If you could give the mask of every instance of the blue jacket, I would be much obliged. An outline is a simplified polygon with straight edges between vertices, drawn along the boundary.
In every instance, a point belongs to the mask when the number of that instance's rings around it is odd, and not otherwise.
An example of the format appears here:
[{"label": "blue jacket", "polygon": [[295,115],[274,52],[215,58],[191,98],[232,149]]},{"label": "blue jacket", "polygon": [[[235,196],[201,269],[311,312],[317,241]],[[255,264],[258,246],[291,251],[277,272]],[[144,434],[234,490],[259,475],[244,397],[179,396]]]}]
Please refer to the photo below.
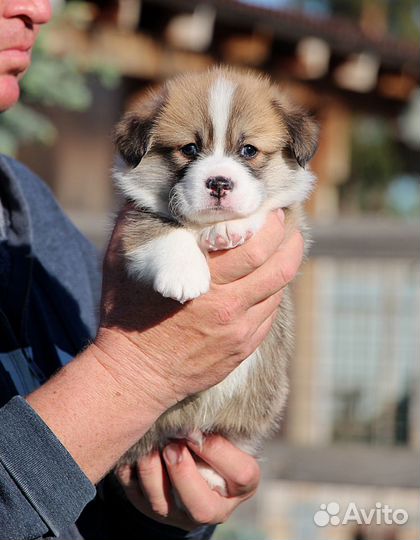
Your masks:
[{"label": "blue jacket", "polygon": [[49,378],[54,372],[73,358],[95,334],[100,281],[97,252],[62,212],[46,185],[21,164],[7,157],[0,156],[0,453],[0,540],[26,540],[40,538],[59,537],[66,540],[113,539],[117,538],[157,540],[187,538],[202,540],[209,538],[214,527],[202,527],[191,533],[155,522],[138,512],[128,501],[112,476],[106,477],[97,491],[61,443],[23,398]]}]

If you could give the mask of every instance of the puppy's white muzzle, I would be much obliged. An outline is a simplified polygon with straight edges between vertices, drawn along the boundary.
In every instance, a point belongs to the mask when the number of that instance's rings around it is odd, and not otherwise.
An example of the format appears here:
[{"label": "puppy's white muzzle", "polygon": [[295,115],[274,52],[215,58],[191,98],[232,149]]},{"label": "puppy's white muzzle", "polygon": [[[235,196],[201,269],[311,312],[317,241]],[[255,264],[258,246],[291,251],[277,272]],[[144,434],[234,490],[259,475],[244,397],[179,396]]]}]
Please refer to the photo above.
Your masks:
[{"label": "puppy's white muzzle", "polygon": [[[214,154],[198,160],[190,166],[184,178],[176,187],[178,204],[183,205],[183,213],[186,218],[197,223],[209,222],[209,217],[212,222],[227,219],[222,213],[228,214],[230,218],[247,216],[256,211],[263,201],[265,191],[262,184],[253,176],[243,164],[231,157]],[[218,188],[216,179],[219,179],[219,190]],[[218,191],[220,196],[216,196]]]}]

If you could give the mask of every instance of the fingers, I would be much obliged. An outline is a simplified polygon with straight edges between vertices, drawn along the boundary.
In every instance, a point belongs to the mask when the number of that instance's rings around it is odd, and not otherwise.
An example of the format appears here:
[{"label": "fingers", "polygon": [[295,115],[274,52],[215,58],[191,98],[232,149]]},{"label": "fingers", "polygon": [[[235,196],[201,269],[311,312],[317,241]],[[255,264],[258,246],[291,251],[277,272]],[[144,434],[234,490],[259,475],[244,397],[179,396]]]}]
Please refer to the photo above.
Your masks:
[{"label": "fingers", "polygon": [[172,443],[164,449],[163,454],[171,482],[177,493],[184,507],[195,522],[201,524],[219,523],[225,521],[227,517],[236,507],[239,504],[240,500],[234,497],[230,498],[223,497],[211,489],[201,475],[198,470],[195,462],[185,443]]},{"label": "fingers", "polygon": [[[228,441],[219,436],[215,436],[208,439],[202,449],[193,450],[228,482],[229,497],[224,497],[211,489],[198,470],[196,462],[184,442],[171,443],[163,450],[164,465],[158,452],[154,452],[140,460],[137,465],[137,475],[134,466],[119,467],[116,474],[132,504],[146,515],[156,520],[188,530],[192,530],[203,524],[214,524],[224,522],[238,505],[244,500],[249,498],[255,491],[259,480],[259,468],[254,459],[236,448]],[[183,509],[174,504],[172,490],[175,490]]]},{"label": "fingers", "polygon": [[116,477],[121,485],[128,500],[141,512],[156,520],[164,522],[167,516],[162,516],[154,512],[151,507],[149,500],[145,496],[140,486],[140,483],[135,470],[135,465],[125,465],[115,470]]},{"label": "fingers", "polygon": [[260,469],[255,459],[251,456],[240,450],[236,447],[228,440],[218,435],[213,435],[205,439],[201,447],[188,440],[187,443],[190,448],[224,478],[227,483],[229,496],[238,497],[250,496],[257,488],[260,477]]},{"label": "fingers", "polygon": [[277,316],[277,310],[276,310],[268,317],[267,317],[250,338],[248,343],[250,351],[254,352],[267,336],[268,335]]},{"label": "fingers", "polygon": [[[116,475],[128,499],[134,506],[138,510],[145,515],[156,521],[180,528],[186,530],[193,530],[199,525],[192,519],[181,509],[175,505],[172,494],[168,477],[159,452],[153,452],[153,454],[142,459],[135,465],[119,467],[116,471]],[[163,474],[164,481],[161,480]]]},{"label": "fingers", "polygon": [[265,264],[241,279],[229,285],[233,295],[243,299],[245,309],[248,309],[258,303],[263,301],[283,288],[293,279],[302,261],[304,244],[301,232],[295,231],[291,236],[269,259]]},{"label": "fingers", "polygon": [[133,476],[133,470],[131,466],[129,465],[125,465],[118,467],[115,471],[115,473],[121,484],[125,487],[131,486],[136,481],[135,476],[134,474]]},{"label": "fingers", "polygon": [[170,491],[170,486],[166,472],[163,465],[158,451],[154,451],[137,462],[138,480],[142,491],[148,500],[153,511],[158,515],[162,517],[168,516],[172,505],[172,497]]},{"label": "fingers", "polygon": [[260,302],[249,308],[246,314],[246,318],[252,326],[256,328],[272,315],[274,313],[276,313],[279,306],[282,300],[284,292],[283,290],[280,290],[270,296],[266,299]]},{"label": "fingers", "polygon": [[122,247],[122,240],[125,226],[127,219],[132,211],[135,207],[133,203],[126,203],[117,216],[114,225],[109,241],[104,259],[104,263],[105,267],[118,265],[118,271],[121,271],[123,264],[121,255]]},{"label": "fingers", "polygon": [[276,252],[282,242],[284,235],[284,213],[280,210],[280,214],[277,212],[273,212],[268,215],[267,220],[263,228],[259,231],[244,244],[228,251],[222,251],[209,254],[209,264],[213,282],[219,284],[229,283],[245,276],[260,266]]}]

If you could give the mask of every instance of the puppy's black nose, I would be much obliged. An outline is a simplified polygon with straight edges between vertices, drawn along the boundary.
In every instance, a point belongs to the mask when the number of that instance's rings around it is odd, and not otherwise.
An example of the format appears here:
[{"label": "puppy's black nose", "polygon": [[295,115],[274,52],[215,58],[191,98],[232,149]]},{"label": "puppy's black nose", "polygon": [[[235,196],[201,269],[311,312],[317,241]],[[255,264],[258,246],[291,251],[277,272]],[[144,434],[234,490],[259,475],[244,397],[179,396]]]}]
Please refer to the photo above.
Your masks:
[{"label": "puppy's black nose", "polygon": [[210,191],[210,195],[219,198],[226,196],[226,191],[229,191],[233,189],[233,183],[231,179],[221,176],[212,177],[208,178],[206,182],[206,186]]}]

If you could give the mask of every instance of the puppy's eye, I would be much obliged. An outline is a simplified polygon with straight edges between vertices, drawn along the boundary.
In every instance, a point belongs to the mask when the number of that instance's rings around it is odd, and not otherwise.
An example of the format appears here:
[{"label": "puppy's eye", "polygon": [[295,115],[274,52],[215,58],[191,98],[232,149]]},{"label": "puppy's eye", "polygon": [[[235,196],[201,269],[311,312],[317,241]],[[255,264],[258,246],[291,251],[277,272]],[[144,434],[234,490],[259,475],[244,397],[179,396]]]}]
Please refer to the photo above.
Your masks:
[{"label": "puppy's eye", "polygon": [[198,154],[198,148],[196,144],[192,143],[186,145],[181,148],[181,151],[184,155],[185,156],[189,158],[193,158],[197,156]]},{"label": "puppy's eye", "polygon": [[254,158],[257,154],[259,150],[255,147],[251,145],[246,145],[242,147],[240,151],[240,155],[246,159],[250,159]]}]

